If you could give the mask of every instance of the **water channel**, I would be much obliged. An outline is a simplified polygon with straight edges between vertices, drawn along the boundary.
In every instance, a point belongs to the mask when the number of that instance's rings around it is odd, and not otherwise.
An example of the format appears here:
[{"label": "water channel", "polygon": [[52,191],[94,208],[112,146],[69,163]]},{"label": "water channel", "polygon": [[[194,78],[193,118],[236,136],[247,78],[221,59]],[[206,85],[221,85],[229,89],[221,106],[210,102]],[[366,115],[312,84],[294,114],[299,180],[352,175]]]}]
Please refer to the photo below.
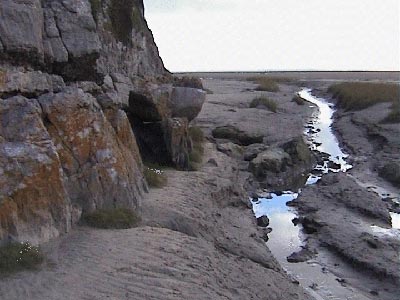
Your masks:
[{"label": "water channel", "polygon": [[[348,286],[343,286],[335,275],[326,269],[321,262],[329,253],[320,252],[317,258],[302,263],[289,263],[286,258],[291,254],[300,250],[304,244],[302,238],[301,227],[295,226],[292,221],[297,215],[294,209],[286,206],[286,202],[296,199],[301,192],[301,189],[294,191],[281,191],[274,193],[268,193],[268,197],[258,199],[252,204],[256,218],[266,214],[270,220],[271,231],[267,244],[269,248],[286,271],[299,281],[302,286],[313,296],[317,299],[329,300],[336,299],[355,299],[360,300],[369,299]],[[304,134],[309,143],[311,150],[320,152],[324,155],[325,159],[317,165],[312,173],[308,175],[305,185],[315,184],[325,174],[332,172],[346,172],[353,166],[346,162],[347,154],[343,152],[336,137],[333,132],[331,126],[333,121],[334,107],[324,99],[313,96],[310,89],[304,89],[299,92],[299,96],[310,103],[312,107],[319,107],[314,112],[310,120],[306,125]]]}]

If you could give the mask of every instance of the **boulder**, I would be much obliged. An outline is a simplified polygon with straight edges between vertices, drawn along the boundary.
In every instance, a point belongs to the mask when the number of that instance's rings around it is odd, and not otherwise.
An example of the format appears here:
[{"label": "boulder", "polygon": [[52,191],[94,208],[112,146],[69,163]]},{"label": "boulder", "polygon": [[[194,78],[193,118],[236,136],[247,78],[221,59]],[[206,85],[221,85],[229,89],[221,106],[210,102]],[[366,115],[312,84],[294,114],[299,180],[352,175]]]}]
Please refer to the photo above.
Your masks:
[{"label": "boulder", "polygon": [[244,160],[246,161],[250,161],[257,157],[257,155],[261,152],[266,151],[264,150],[268,149],[268,146],[264,144],[254,144],[247,146],[244,151]]},{"label": "boulder", "polygon": [[296,252],[293,252],[292,254],[287,257],[287,261],[291,263],[294,263],[305,262],[312,258],[315,254],[308,249],[304,247],[302,249]]},{"label": "boulder", "polygon": [[154,85],[150,86],[144,91],[139,92],[131,91],[129,97],[129,111],[132,117],[137,119],[143,122],[156,122],[161,121],[167,118],[171,115],[168,106],[168,102],[170,97],[172,86],[170,85]]},{"label": "boulder", "polygon": [[268,227],[270,221],[268,217],[265,215],[258,217],[257,220],[257,225],[261,227]]},{"label": "boulder", "polygon": [[203,90],[195,88],[181,87],[174,87],[169,101],[169,107],[171,111],[172,117],[179,117],[181,118],[186,117],[190,121],[194,119],[200,112],[206,98],[206,94]]},{"label": "boulder", "polygon": [[227,142],[225,143],[217,143],[217,150],[231,157],[235,157],[237,158],[241,157],[243,152],[242,148],[238,145],[231,142]]},{"label": "boulder", "polygon": [[0,232],[0,244],[9,240],[20,241],[29,241],[34,244],[46,241],[68,231],[71,225],[71,213],[69,197],[64,182],[63,173],[57,151],[41,117],[42,113],[39,103],[34,99],[28,99],[21,96],[17,96],[0,101]]},{"label": "boulder", "polygon": [[267,172],[278,173],[285,171],[287,166],[291,163],[291,159],[289,154],[284,151],[283,149],[275,147],[262,152],[255,158],[250,162],[249,167],[250,171],[257,177],[255,178],[261,178],[261,179],[266,177]]},{"label": "boulder", "polygon": [[[112,116],[111,111],[107,113],[118,132],[112,126],[94,97],[85,93],[81,89],[69,88],[62,93],[54,94],[50,93],[42,96],[38,99],[42,107],[47,129],[57,150],[62,167],[67,190],[73,205],[79,208],[84,212],[90,212],[96,209],[118,207],[136,208],[145,186],[140,167],[134,153],[137,149],[133,144],[134,137],[131,130],[127,128],[128,120],[125,113],[118,111]],[[129,141],[122,141],[120,137]]]},{"label": "boulder", "polygon": [[285,152],[289,154],[294,164],[302,162],[305,163],[311,163],[312,161],[312,155],[310,150],[308,146],[300,136],[299,138],[295,138],[283,144],[281,147]]}]

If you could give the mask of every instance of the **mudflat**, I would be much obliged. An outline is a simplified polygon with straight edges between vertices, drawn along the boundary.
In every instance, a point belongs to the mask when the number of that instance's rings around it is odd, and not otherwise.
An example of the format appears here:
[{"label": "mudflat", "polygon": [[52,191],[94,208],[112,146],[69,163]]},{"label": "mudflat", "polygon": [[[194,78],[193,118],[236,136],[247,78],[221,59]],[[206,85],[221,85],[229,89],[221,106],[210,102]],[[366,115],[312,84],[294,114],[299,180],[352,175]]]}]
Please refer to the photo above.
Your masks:
[{"label": "mudflat", "polygon": [[[309,105],[299,105],[292,101],[295,94],[305,85],[327,98],[326,90],[332,80],[373,80],[394,81],[399,79],[399,73],[324,73],[284,73],[276,76],[298,76],[302,81],[279,84],[280,92],[255,92],[256,84],[245,80],[250,74],[232,74],[200,73],[195,75],[203,78],[203,83],[210,92],[200,114],[193,122],[203,130],[207,139],[201,168],[197,171],[185,172],[167,169],[168,184],[162,189],[151,189],[139,205],[142,222],[138,228],[122,230],[102,230],[79,227],[67,235],[43,246],[47,261],[38,271],[19,273],[0,280],[0,295],[5,299],[311,299],[319,295],[316,287],[301,286],[296,278],[299,274],[288,275],[268,248],[268,228],[258,226],[252,211],[249,197],[260,191],[274,191],[274,185],[284,185],[288,177],[305,172],[306,166],[295,162],[292,156],[289,164],[263,187],[250,171],[249,164],[259,153],[274,149],[274,157],[289,144],[302,138],[307,121],[316,108]],[[388,158],[398,162],[400,126],[373,123],[375,134],[371,137],[369,129],[374,120],[367,116],[382,114],[388,111],[390,107],[374,107],[351,114],[338,111],[334,125],[342,146],[347,150],[354,167],[348,174],[328,174],[317,184],[305,188],[295,204],[299,217],[308,220],[313,232],[304,230],[302,236],[318,264],[337,276],[338,280],[353,293],[353,299],[395,299],[399,293],[398,262],[399,230],[391,228],[390,211],[394,212],[400,189],[378,176],[379,162]],[[277,103],[276,113],[262,106],[253,108],[249,105],[255,97],[268,97]],[[229,128],[228,138],[215,138],[215,128]],[[383,146],[377,147],[377,135],[385,138]],[[284,155],[278,157],[278,161],[290,160]],[[313,160],[306,165],[312,169]],[[381,229],[377,234],[371,227]],[[307,229],[307,222],[303,222],[303,228]]]}]

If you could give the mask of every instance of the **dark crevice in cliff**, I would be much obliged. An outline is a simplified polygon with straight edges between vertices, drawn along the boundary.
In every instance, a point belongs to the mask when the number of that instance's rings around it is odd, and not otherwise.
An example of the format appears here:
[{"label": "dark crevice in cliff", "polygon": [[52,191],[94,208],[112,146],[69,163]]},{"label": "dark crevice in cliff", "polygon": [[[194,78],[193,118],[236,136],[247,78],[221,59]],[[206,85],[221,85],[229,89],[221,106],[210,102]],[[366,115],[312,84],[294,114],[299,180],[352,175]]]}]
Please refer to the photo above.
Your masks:
[{"label": "dark crevice in cliff", "polygon": [[157,122],[145,122],[135,117],[131,114],[127,113],[130,122],[138,144],[140,153],[142,158],[145,162],[153,164],[157,164],[165,166],[172,166],[173,164],[170,158],[166,145],[161,121]]}]

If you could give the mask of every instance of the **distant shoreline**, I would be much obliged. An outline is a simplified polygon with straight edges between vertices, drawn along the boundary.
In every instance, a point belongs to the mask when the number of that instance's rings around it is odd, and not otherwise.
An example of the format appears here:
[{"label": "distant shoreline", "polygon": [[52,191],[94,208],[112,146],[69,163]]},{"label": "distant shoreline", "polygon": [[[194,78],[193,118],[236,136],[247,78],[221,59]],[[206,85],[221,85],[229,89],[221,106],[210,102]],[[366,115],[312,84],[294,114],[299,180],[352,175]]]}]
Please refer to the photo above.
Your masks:
[{"label": "distant shoreline", "polygon": [[268,71],[266,72],[262,71],[258,72],[244,71],[238,71],[236,72],[184,72],[172,73],[177,76],[185,76],[207,77],[231,79],[237,79],[260,75],[265,75],[278,77],[282,76],[286,77],[290,77],[302,80],[321,81],[331,80],[336,81],[347,80],[354,80],[369,81],[373,80],[380,81],[389,81],[400,82],[400,71]]}]

